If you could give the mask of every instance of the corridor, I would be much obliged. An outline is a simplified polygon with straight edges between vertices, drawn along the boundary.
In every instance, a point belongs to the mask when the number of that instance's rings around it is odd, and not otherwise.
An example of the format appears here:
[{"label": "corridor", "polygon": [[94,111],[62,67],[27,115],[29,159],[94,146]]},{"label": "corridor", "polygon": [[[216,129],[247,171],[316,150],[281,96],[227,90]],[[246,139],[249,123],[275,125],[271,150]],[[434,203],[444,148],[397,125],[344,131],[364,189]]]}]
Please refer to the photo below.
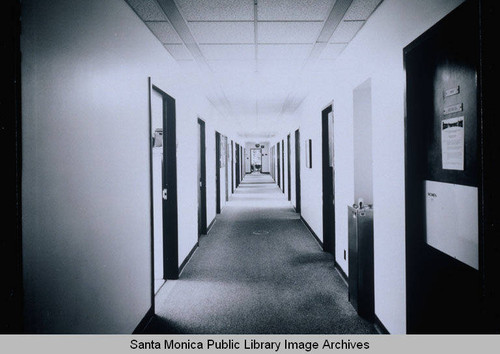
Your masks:
[{"label": "corridor", "polygon": [[156,301],[156,316],[146,331],[148,333],[222,333],[243,334],[306,333],[367,334],[376,333],[373,325],[359,317],[348,301],[347,286],[334,268],[333,256],[323,251],[269,175],[253,173],[246,176],[208,234],[201,239],[199,247],[176,281],[168,281],[158,294]]},{"label": "corridor", "polygon": [[0,332],[31,334],[140,334],[144,333],[243,334],[423,334],[500,333],[500,238],[498,231],[497,119],[491,119],[493,77],[488,71],[498,61],[489,59],[498,18],[486,0],[52,0],[15,0],[12,43],[11,111],[1,116],[12,117],[9,145],[11,174],[4,218],[14,231],[4,232],[0,252],[8,282],[2,291]]}]

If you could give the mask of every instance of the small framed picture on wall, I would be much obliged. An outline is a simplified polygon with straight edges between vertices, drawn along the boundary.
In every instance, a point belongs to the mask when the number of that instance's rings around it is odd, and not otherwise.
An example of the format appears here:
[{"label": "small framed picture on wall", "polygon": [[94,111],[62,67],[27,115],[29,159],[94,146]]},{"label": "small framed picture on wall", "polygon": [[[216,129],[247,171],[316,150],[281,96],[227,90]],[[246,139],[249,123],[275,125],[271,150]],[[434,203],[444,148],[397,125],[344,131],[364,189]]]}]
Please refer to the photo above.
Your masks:
[{"label": "small framed picture on wall", "polygon": [[306,139],[305,144],[305,155],[306,168],[312,168],[312,139]]}]

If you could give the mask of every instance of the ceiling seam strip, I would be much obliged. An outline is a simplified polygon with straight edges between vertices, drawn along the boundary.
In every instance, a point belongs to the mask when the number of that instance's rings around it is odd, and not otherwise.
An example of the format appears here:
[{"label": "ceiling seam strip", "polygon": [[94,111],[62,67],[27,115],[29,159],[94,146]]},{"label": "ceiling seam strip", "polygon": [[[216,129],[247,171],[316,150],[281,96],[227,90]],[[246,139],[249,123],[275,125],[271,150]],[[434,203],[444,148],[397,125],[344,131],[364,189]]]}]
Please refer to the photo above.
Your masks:
[{"label": "ceiling seam strip", "polygon": [[332,36],[346,14],[353,1],[354,0],[337,0],[331,10],[327,19],[324,24],[322,29],[316,41],[308,59],[305,65],[319,58],[319,56]]},{"label": "ceiling seam strip", "polygon": [[170,22],[172,26],[193,56],[194,59],[201,65],[203,69],[211,71],[195,39],[175,3],[173,0],[157,0],[160,7],[163,11],[165,15]]},{"label": "ceiling seam strip", "polygon": [[[330,39],[347,12],[353,1],[354,0],[338,0],[335,1],[323,26],[315,42],[307,59],[305,60],[301,70],[303,70],[314,61],[318,59]],[[282,117],[286,111],[286,107],[291,104],[293,92],[290,92],[284,102],[279,116]]]},{"label": "ceiling seam strip", "polygon": [[[257,74],[259,70],[258,53],[258,0],[254,0],[254,34],[255,56],[255,71]],[[255,122],[257,126],[257,124],[259,120],[258,101],[258,96],[256,91],[255,93],[255,111],[256,117]]]},{"label": "ceiling seam strip", "polygon": [[[156,0],[156,1],[174,29],[175,30],[194,59],[199,65],[203,72],[213,78],[213,73],[196,40],[191,32],[187,23],[176,4],[173,0]],[[229,115],[234,116],[231,105],[225,93],[221,87],[217,84],[217,89],[219,89],[222,94]],[[213,103],[209,98],[209,102]],[[213,80],[214,84],[217,81]]]},{"label": "ceiling seam strip", "polygon": [[259,67],[258,64],[258,0],[254,0],[254,36],[255,56],[255,72],[258,72]]}]

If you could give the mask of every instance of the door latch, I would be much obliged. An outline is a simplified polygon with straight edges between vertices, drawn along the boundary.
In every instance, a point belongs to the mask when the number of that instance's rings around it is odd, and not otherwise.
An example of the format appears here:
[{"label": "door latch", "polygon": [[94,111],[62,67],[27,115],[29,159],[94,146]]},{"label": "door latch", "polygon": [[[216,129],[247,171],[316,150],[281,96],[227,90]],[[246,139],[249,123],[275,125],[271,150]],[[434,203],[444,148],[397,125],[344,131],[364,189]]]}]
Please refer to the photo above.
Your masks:
[{"label": "door latch", "polygon": [[167,200],[168,198],[168,194],[167,189],[163,189],[162,192],[162,196],[163,200]]}]

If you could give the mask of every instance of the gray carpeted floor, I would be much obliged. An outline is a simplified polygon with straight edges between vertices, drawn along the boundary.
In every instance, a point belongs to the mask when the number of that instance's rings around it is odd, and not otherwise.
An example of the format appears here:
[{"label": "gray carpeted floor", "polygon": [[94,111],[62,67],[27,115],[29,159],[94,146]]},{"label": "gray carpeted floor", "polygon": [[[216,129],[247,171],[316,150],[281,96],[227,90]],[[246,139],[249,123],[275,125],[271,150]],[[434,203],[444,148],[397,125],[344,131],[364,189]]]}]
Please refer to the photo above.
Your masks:
[{"label": "gray carpeted floor", "polygon": [[147,329],[147,333],[273,334],[307,334],[312,333],[361,334],[376,333],[373,325],[358,316],[348,301],[347,287],[335,269],[333,256],[324,252],[293,210],[284,196],[268,175],[247,175],[235,194],[219,215],[211,231],[200,240],[200,246],[184,269],[179,280],[167,282],[156,296],[156,316]]}]

